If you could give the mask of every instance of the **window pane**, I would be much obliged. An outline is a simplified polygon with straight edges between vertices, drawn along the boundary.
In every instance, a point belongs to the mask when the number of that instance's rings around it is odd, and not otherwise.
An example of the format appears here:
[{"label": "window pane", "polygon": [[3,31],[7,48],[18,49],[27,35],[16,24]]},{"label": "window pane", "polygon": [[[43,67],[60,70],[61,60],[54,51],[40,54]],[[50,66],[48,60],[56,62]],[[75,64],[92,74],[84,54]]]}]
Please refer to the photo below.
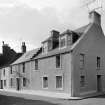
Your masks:
[{"label": "window pane", "polygon": [[85,55],[84,54],[80,54],[80,68],[84,68],[84,59]]},{"label": "window pane", "polygon": [[97,68],[101,68],[100,67],[101,58],[99,57],[97,57]]},{"label": "window pane", "polygon": [[81,76],[80,79],[80,86],[83,87],[85,86],[85,76]]},{"label": "window pane", "polygon": [[71,39],[71,35],[68,35],[68,37],[67,41],[68,39],[67,44],[70,45],[71,45],[72,41]]},{"label": "window pane", "polygon": [[4,86],[6,86],[6,80],[4,80]]},{"label": "window pane", "polygon": [[65,45],[65,38],[61,39],[60,47],[64,47]]},{"label": "window pane", "polygon": [[26,78],[23,78],[23,86],[26,86]]},{"label": "window pane", "polygon": [[56,58],[56,68],[59,68],[60,66],[60,60],[61,62],[60,57],[60,55],[57,55]]},{"label": "window pane", "polygon": [[10,72],[12,75],[12,65],[10,68]]},{"label": "window pane", "polygon": [[11,88],[13,85],[13,79],[11,77],[10,84],[11,82]]},{"label": "window pane", "polygon": [[25,73],[25,63],[23,63],[23,73]]},{"label": "window pane", "polygon": [[48,86],[48,77],[43,77],[43,88],[47,88]]},{"label": "window pane", "polygon": [[35,63],[35,70],[38,70],[38,60],[36,58]]},{"label": "window pane", "polygon": [[62,88],[62,76],[56,76],[56,88]]}]

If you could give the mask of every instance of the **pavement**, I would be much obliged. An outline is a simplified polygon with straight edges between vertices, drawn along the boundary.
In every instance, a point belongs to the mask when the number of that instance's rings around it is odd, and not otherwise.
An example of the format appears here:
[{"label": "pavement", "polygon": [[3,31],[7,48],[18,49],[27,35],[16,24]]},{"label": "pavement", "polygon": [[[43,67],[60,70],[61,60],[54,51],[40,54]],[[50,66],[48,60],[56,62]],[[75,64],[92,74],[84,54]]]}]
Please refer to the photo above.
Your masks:
[{"label": "pavement", "polygon": [[[16,94],[11,92],[5,92],[1,91],[3,92],[0,91],[0,94],[3,93],[4,93],[4,95],[0,95],[0,101],[0,105],[105,105],[105,95],[102,95],[95,97],[88,98],[80,100],[70,100],[72,99],[68,100],[54,98],[51,98],[34,95],[28,95],[30,94],[26,95],[22,94]],[[10,95],[14,95],[12,94],[17,95],[17,98],[16,96],[14,97]],[[18,96],[18,95],[22,96],[21,97],[21,98]]]},{"label": "pavement", "polygon": [[38,91],[33,90],[35,91],[31,90],[19,90],[19,91],[11,89],[0,89],[0,94],[4,95],[8,95],[9,92],[9,95],[13,96],[17,96],[21,97],[25,95],[28,95],[39,96],[51,98],[64,99],[82,99],[79,97],[71,97],[70,94],[62,93],[53,92],[45,91],[36,90]]}]

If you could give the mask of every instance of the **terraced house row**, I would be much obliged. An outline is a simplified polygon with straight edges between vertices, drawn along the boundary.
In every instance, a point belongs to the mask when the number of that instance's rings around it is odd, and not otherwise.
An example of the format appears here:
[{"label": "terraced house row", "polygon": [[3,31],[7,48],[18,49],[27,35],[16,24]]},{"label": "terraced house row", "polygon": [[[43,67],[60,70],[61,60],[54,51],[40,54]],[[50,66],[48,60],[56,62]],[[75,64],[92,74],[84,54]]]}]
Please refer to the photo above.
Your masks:
[{"label": "terraced house row", "polygon": [[54,93],[52,94],[59,93],[64,93],[70,96],[71,97],[77,97],[93,95],[99,93],[104,93],[105,91],[105,47],[104,49],[105,43],[105,38],[101,25],[101,15],[95,11],[93,11],[89,13],[89,24],[86,25],[75,30],[66,30],[65,32],[61,33],[55,30],[52,30],[49,37],[42,42],[42,46],[39,48],[30,51],[26,51],[26,47],[24,42],[23,41],[22,48],[22,53],[16,53],[12,59],[12,61],[10,58],[9,62],[4,62],[4,65],[1,65],[0,76],[0,85],[1,89],[13,89],[18,91],[23,90],[37,90],[49,92]]}]

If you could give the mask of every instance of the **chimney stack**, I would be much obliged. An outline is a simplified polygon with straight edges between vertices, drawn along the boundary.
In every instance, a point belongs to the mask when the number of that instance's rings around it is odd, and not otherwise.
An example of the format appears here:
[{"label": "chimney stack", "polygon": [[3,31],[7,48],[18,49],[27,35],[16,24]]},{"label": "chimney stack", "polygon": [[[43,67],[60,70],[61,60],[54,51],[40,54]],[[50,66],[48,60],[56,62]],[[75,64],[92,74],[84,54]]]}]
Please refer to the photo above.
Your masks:
[{"label": "chimney stack", "polygon": [[90,23],[94,23],[98,25],[101,25],[101,16],[98,12],[94,11],[91,11],[89,14]]},{"label": "chimney stack", "polygon": [[26,51],[26,47],[25,42],[22,42],[22,46],[21,47],[22,53],[25,53]]},{"label": "chimney stack", "polygon": [[51,33],[52,38],[58,38],[59,36],[59,32],[55,30],[52,30]]}]

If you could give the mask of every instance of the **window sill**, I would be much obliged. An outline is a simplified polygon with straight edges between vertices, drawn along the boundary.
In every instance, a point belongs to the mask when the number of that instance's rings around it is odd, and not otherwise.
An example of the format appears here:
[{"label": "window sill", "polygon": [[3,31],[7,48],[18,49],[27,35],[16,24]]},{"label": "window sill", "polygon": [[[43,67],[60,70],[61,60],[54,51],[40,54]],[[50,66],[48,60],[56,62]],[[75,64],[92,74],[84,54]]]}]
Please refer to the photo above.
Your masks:
[{"label": "window sill", "polygon": [[61,69],[61,67],[57,68],[57,66],[56,69],[59,69],[57,70]]},{"label": "window sill", "polygon": [[33,69],[34,72],[39,72],[39,69],[35,70],[37,69]]},{"label": "window sill", "polygon": [[100,71],[102,69],[99,68],[97,68],[95,69]]},{"label": "window sill", "polygon": [[48,89],[48,87],[44,88],[45,87],[41,87],[44,89]]},{"label": "window sill", "polygon": [[64,47],[59,47],[59,49],[63,49],[67,47],[68,46],[62,46]]},{"label": "window sill", "polygon": [[63,90],[62,86],[61,88],[55,88],[58,90]]}]

